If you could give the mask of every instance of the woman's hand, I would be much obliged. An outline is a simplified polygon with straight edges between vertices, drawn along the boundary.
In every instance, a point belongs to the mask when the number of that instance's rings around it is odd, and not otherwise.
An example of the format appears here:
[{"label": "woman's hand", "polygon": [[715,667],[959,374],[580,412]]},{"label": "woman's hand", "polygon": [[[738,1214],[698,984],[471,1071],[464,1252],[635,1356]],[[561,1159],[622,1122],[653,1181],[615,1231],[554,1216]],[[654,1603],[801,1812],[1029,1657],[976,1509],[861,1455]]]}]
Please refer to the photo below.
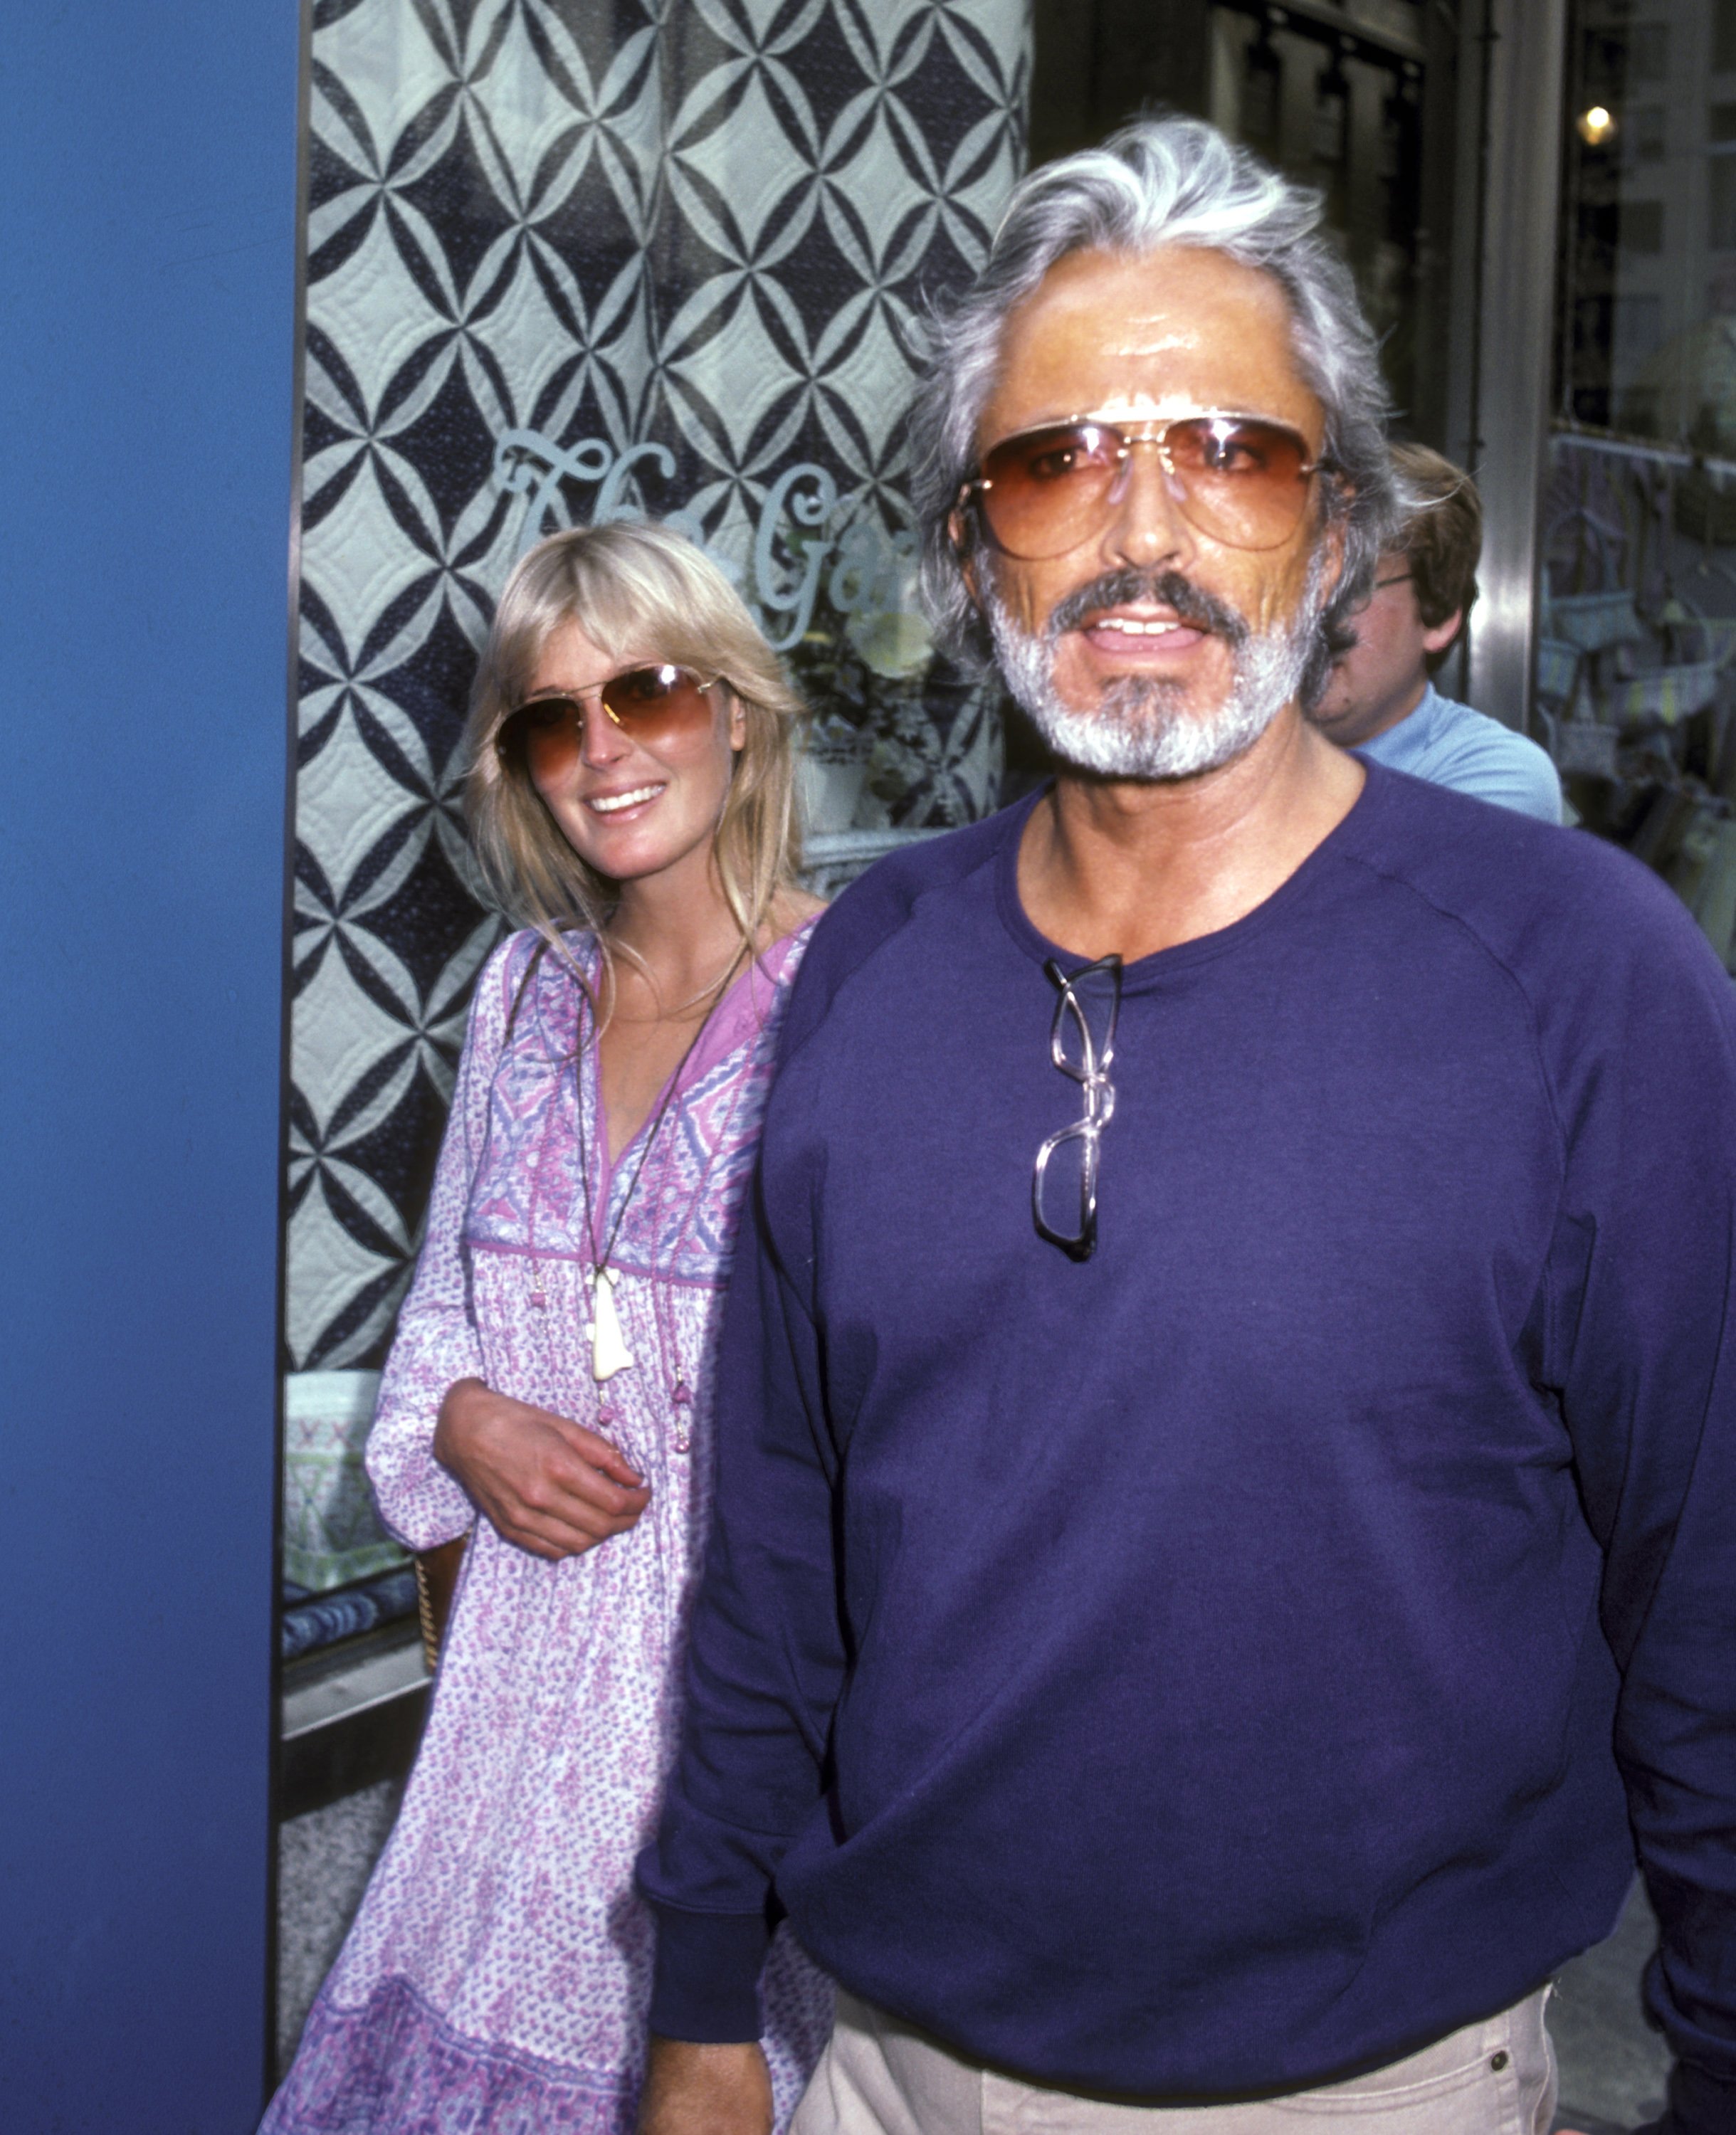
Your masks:
[{"label": "woman's hand", "polygon": [[649,1501],[650,1491],[618,1450],[599,1435],[549,1411],[492,1392],[478,1378],[455,1382],[443,1399],[434,1438],[434,1456],[457,1479],[504,1539],[550,1561],[578,1554],[633,1526]]},{"label": "woman's hand", "polygon": [[763,2051],[758,2042],[724,2045],[683,2042],[652,2036],[647,2072],[638,2120],[638,2135],[769,2135],[773,2123],[770,2078]]}]

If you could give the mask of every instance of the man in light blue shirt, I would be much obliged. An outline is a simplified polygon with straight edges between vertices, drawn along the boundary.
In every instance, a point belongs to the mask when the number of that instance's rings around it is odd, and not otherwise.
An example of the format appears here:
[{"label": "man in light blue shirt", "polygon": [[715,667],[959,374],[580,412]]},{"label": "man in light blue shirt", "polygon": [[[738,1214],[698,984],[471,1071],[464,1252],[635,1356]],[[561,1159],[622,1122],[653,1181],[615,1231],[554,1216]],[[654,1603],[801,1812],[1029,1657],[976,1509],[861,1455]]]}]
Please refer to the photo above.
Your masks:
[{"label": "man in light blue shirt", "polygon": [[1438,692],[1431,679],[1459,635],[1477,593],[1476,574],[1481,543],[1481,502],[1470,477],[1426,447],[1406,444],[1393,448],[1394,468],[1422,503],[1407,527],[1404,547],[1383,558],[1370,601],[1350,618],[1358,641],[1339,661],[1313,719],[1332,740],[1394,769],[1554,822],[1562,821],[1562,791],[1554,763],[1537,744],[1501,723]]}]

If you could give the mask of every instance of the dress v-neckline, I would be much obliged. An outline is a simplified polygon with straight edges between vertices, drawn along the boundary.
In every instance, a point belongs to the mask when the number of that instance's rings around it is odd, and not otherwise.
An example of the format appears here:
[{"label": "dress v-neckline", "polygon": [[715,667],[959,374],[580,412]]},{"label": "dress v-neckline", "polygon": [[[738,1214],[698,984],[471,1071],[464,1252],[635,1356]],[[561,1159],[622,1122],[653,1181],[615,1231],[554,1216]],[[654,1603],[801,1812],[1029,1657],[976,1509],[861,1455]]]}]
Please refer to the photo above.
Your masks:
[{"label": "dress v-neckline", "polygon": [[[661,1117],[667,1102],[672,1101],[672,1083],[692,1063],[696,1047],[683,1056],[655,1092],[642,1121],[618,1154],[611,1154],[607,1108],[604,1094],[599,1049],[594,1044],[589,1049],[592,1115],[598,1157],[598,1185],[593,1204],[592,1237],[588,1242],[594,1255],[601,1253],[603,1240],[609,1233],[610,1206],[616,1180],[623,1165]],[[641,1154],[641,1166],[648,1156],[648,1150]]]},{"label": "dress v-neckline", "polygon": [[[618,1154],[610,1153],[607,1107],[604,1098],[599,1049],[594,1043],[588,1048],[592,1117],[599,1169],[597,1189],[592,1204],[592,1237],[587,1242],[594,1252],[600,1252],[603,1237],[608,1235],[611,1199],[621,1168],[662,1115],[667,1103],[674,1104],[683,1093],[671,1087],[685,1072],[691,1086],[715,1065],[720,1034],[730,1028],[741,992],[762,980],[773,986],[793,946],[808,933],[821,915],[815,913],[756,956],[735,978],[712,1008],[694,1043],[656,1091],[641,1122]],[[733,1051],[740,1040],[734,1033],[725,1051]]]}]

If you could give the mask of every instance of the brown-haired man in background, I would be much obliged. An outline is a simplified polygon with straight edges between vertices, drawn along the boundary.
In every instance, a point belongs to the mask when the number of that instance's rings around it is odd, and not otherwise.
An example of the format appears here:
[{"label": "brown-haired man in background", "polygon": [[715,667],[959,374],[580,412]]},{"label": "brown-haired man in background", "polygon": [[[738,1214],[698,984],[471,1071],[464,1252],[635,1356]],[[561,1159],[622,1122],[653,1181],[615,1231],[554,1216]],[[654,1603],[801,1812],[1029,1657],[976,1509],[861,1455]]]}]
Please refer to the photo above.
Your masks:
[{"label": "brown-haired man in background", "polygon": [[1477,593],[1477,571],[1481,548],[1481,509],[1476,486],[1468,475],[1428,447],[1404,443],[1393,448],[1394,471],[1418,502],[1394,549],[1381,558],[1369,602],[1347,619],[1357,641],[1338,661],[1312,719],[1330,739],[1394,769],[1552,822],[1561,821],[1561,790],[1554,766],[1539,745],[1499,722],[1439,693],[1432,680],[1460,635]]}]

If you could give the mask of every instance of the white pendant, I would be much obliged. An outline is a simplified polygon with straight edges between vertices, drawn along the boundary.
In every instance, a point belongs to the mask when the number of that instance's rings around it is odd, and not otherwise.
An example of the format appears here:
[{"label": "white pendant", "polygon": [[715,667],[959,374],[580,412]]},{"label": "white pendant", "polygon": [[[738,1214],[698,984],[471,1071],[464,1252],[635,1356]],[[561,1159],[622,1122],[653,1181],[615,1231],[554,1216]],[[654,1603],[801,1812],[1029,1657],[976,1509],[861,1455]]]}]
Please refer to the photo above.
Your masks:
[{"label": "white pendant", "polygon": [[597,1382],[605,1382],[618,1372],[634,1367],[635,1359],[626,1346],[613,1292],[619,1277],[615,1269],[605,1266],[588,1272],[592,1302],[592,1376]]}]

